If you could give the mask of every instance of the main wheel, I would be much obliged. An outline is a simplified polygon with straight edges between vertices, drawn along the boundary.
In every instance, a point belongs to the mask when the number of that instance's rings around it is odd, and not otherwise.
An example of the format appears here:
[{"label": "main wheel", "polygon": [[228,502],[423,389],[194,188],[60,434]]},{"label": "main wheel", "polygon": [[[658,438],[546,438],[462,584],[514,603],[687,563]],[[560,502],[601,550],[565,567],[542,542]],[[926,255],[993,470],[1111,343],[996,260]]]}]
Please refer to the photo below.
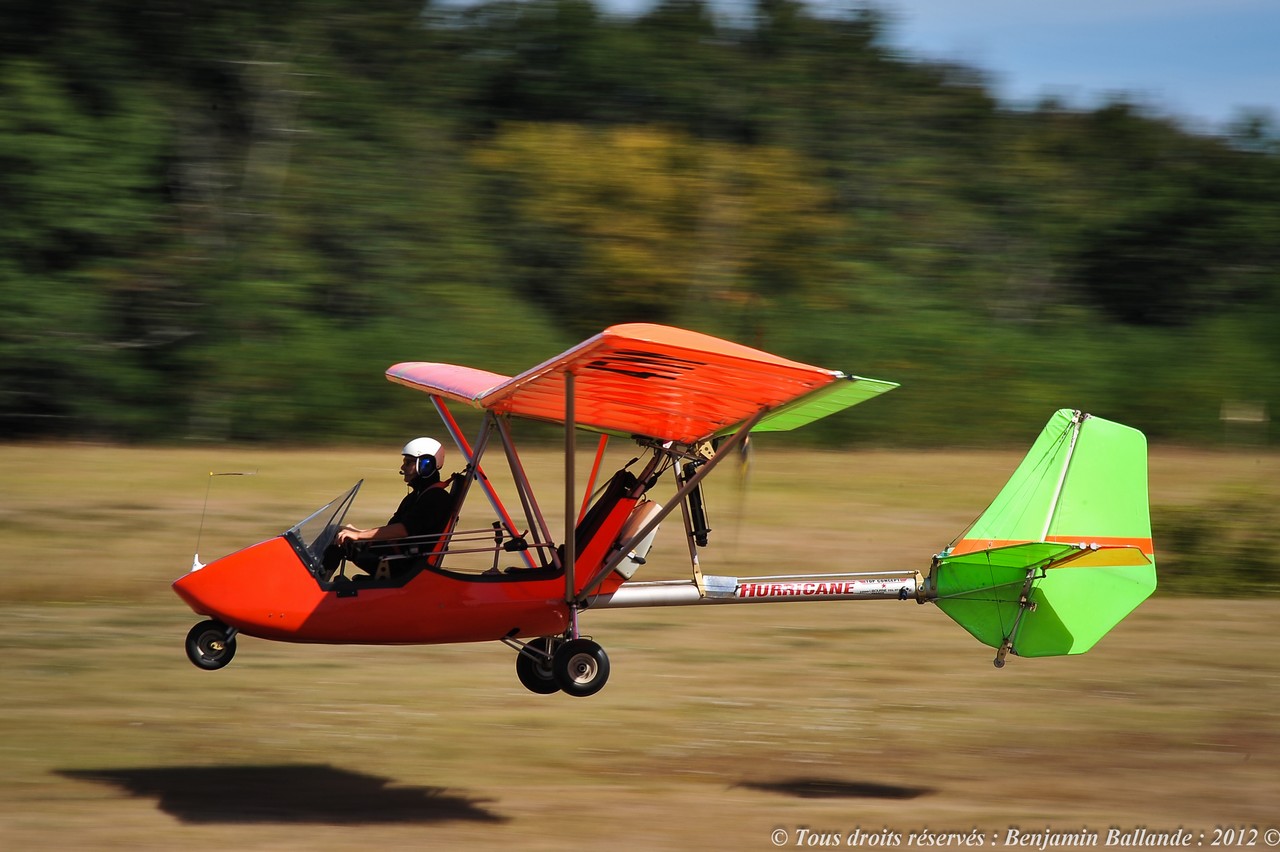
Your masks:
[{"label": "main wheel", "polygon": [[553,674],[560,688],[567,694],[579,697],[589,696],[599,691],[606,684],[610,670],[609,660],[602,647],[592,640],[579,638],[566,642],[557,649],[552,659]]},{"label": "main wheel", "polygon": [[530,691],[537,694],[552,694],[558,692],[561,688],[555,677],[552,664],[553,637],[544,637],[529,643],[529,651],[522,650],[516,656],[516,671],[521,684]]},{"label": "main wheel", "polygon": [[234,636],[229,636],[229,628],[221,622],[214,620],[206,620],[195,625],[189,632],[186,639],[186,653],[193,664],[204,670],[217,670],[227,665],[234,657],[236,644]]}]

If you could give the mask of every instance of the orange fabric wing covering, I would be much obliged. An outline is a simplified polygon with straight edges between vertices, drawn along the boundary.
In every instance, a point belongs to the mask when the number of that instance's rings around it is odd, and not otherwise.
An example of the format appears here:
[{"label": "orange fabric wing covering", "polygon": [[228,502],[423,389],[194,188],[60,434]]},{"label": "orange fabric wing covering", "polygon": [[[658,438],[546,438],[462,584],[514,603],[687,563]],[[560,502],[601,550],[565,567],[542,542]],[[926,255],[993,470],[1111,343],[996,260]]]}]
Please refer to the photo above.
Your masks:
[{"label": "orange fabric wing covering", "polygon": [[498,413],[560,423],[565,415],[565,372],[575,376],[575,421],[579,427],[612,434],[643,436],[689,444],[703,440],[750,418],[760,410],[777,408],[838,380],[843,374],[794,361],[697,332],[651,324],[615,325],[573,348],[513,378],[472,368],[414,362],[398,364],[387,370],[388,380]]}]

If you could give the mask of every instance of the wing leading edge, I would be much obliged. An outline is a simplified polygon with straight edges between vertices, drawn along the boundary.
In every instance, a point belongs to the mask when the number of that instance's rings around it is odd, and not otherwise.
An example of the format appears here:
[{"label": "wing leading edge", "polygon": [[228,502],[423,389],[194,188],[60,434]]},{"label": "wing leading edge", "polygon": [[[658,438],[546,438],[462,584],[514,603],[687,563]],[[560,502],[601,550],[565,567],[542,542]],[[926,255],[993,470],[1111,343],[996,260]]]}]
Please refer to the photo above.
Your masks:
[{"label": "wing leading edge", "polygon": [[565,410],[565,373],[573,373],[575,421],[579,427],[608,434],[635,435],[690,444],[732,431],[764,408],[769,412],[754,429],[758,431],[783,431],[800,427],[897,387],[895,383],[862,378],[797,362],[697,332],[651,324],[615,325],[573,348],[513,378],[455,365],[409,362],[395,365],[387,371],[388,380],[481,409],[562,424]]}]

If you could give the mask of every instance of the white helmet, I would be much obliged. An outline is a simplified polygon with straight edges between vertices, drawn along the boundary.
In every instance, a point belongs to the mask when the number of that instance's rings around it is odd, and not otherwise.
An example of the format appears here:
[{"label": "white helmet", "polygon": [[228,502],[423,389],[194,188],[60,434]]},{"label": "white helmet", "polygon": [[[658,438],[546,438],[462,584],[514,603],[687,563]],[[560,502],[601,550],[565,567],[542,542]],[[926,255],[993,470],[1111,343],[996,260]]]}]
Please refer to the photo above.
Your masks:
[{"label": "white helmet", "polygon": [[[402,450],[402,456],[414,458],[418,460],[417,470],[418,476],[428,476],[440,470],[445,458],[445,450],[440,442],[430,437],[418,437],[405,444]],[[423,464],[426,457],[431,460],[429,464]]]}]

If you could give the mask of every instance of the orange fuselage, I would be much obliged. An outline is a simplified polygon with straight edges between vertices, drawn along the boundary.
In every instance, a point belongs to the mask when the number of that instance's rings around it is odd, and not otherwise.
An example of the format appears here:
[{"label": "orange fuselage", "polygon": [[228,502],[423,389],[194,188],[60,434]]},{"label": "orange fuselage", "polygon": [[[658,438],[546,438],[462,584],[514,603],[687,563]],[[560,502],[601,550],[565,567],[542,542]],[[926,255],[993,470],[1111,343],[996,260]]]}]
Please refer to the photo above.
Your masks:
[{"label": "orange fuselage", "polygon": [[448,575],[425,569],[400,588],[364,588],[351,595],[323,589],[284,536],[280,536],[235,552],[175,581],[174,590],[196,613],[213,617],[253,637],[294,642],[378,644],[428,644],[496,640],[508,636],[536,637],[564,632],[569,618],[563,578],[517,579]]},{"label": "orange fuselage", "polygon": [[[426,568],[397,588],[352,584],[340,588],[325,588],[310,571],[284,535],[239,550],[175,580],[173,589],[196,613],[214,618],[250,636],[274,640],[313,643],[392,644],[443,644],[558,635],[567,631],[570,615],[563,574],[547,571],[494,575],[466,575]],[[605,559],[636,500],[625,497],[609,508],[600,524],[584,542],[577,563],[575,591],[580,593]],[[605,595],[619,588],[623,577],[612,571],[596,590]]]}]

